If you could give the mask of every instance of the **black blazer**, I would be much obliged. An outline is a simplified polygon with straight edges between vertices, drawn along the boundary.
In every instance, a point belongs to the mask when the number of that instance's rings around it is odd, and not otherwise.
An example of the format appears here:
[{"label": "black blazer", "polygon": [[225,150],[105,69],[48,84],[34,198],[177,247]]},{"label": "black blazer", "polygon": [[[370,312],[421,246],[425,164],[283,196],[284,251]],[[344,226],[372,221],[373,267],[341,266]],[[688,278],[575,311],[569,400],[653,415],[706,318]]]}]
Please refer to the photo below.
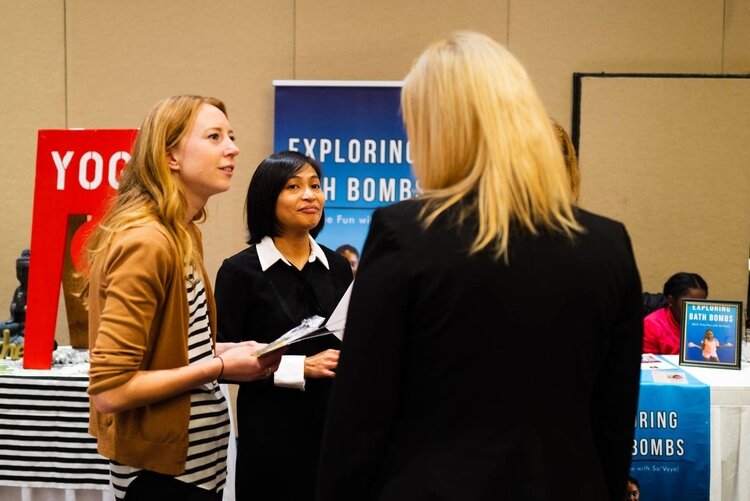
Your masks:
[{"label": "black blazer", "polygon": [[451,216],[442,217],[426,232],[418,221],[419,201],[408,201],[375,211],[353,291],[339,366],[330,399],[320,466],[318,500],[540,500],[564,498],[597,501],[622,498],[629,469],[638,394],[642,335],[641,286],[628,234],[622,224],[579,209],[575,214],[587,231],[571,241],[561,234],[543,233],[536,237],[516,231],[512,233],[508,265],[486,254],[467,255],[476,226],[469,220],[459,226],[451,223]]}]

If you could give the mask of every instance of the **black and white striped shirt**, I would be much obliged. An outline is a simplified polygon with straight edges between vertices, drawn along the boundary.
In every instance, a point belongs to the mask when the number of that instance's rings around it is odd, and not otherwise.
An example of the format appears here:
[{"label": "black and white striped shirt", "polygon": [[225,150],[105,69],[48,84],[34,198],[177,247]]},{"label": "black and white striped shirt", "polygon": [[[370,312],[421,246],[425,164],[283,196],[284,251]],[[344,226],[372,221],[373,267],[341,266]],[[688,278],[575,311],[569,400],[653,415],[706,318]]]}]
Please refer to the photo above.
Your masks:
[{"label": "black and white striped shirt", "polygon": [[[185,473],[175,479],[206,489],[217,492],[224,489],[227,471],[227,449],[230,432],[230,422],[227,403],[216,380],[191,390],[191,405],[189,431],[189,445]],[[189,365],[214,356],[209,322],[205,288],[201,280],[191,272],[187,280],[187,293],[190,315],[189,320],[188,351]],[[118,500],[124,498],[127,488],[141,470],[111,461],[111,482]]]}]

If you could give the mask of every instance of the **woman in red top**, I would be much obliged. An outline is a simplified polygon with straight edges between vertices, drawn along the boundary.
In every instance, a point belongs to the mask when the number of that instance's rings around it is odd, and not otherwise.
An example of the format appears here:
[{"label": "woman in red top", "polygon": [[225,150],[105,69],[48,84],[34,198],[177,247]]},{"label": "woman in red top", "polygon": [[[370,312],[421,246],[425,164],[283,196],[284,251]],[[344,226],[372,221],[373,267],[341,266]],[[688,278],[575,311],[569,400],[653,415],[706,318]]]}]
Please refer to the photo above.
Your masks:
[{"label": "woman in red top", "polygon": [[708,286],[704,279],[696,273],[681,272],[670,277],[663,287],[663,305],[644,317],[644,328],[643,353],[664,354],[678,354],[680,346],[680,328],[682,316],[682,299],[706,299],[708,292]]}]

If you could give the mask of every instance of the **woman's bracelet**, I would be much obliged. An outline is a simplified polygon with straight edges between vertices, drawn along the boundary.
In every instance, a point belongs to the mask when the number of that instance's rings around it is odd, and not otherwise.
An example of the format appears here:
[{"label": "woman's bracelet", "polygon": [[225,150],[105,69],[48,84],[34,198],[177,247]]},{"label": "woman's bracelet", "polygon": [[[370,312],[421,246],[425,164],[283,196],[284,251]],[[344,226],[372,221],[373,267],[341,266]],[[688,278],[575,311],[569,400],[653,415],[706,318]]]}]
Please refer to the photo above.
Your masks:
[{"label": "woman's bracelet", "polygon": [[219,374],[216,379],[217,380],[221,379],[222,376],[224,371],[224,363],[223,358],[219,355],[215,355],[214,359],[215,358],[218,358],[221,362],[221,369]]}]

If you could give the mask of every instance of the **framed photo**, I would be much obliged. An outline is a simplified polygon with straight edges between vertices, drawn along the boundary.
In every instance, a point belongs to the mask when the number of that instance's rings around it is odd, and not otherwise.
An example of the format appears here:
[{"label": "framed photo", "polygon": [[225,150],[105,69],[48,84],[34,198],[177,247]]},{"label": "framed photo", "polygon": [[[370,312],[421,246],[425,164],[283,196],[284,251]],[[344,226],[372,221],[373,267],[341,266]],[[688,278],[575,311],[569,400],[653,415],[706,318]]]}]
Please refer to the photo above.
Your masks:
[{"label": "framed photo", "polygon": [[679,360],[680,365],[685,365],[715,368],[740,369],[742,338],[742,302],[728,301],[684,299],[682,305],[681,342]]}]

